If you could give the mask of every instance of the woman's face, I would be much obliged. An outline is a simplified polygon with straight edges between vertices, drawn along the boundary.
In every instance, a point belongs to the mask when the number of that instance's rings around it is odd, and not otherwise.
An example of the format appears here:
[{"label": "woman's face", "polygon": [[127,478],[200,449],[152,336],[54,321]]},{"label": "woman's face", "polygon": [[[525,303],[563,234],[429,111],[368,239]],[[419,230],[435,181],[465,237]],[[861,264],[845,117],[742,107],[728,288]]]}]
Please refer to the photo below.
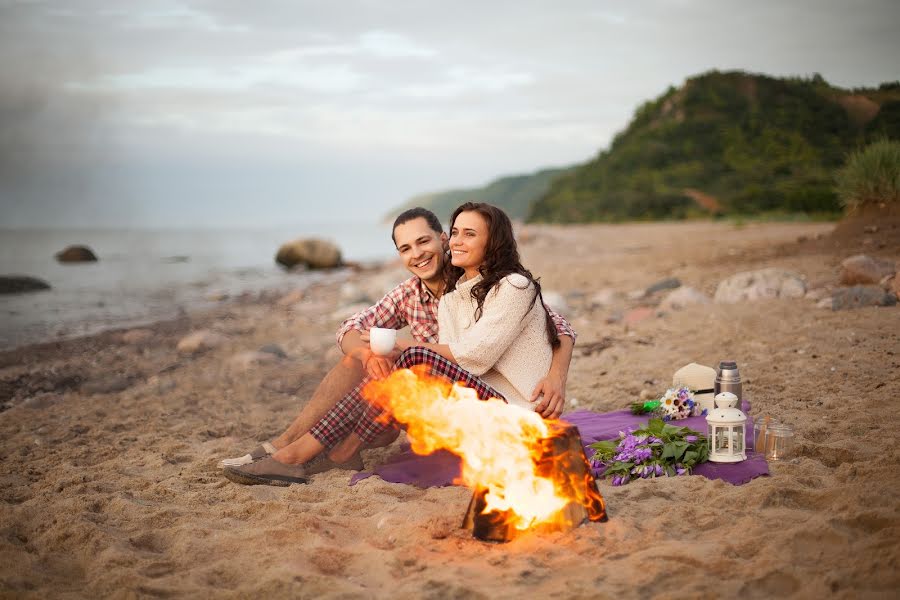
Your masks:
[{"label": "woman's face", "polygon": [[480,213],[472,211],[466,211],[459,214],[452,226],[450,236],[451,261],[453,265],[464,269],[469,278],[477,273],[479,267],[483,264],[488,240],[488,224],[486,220]]}]

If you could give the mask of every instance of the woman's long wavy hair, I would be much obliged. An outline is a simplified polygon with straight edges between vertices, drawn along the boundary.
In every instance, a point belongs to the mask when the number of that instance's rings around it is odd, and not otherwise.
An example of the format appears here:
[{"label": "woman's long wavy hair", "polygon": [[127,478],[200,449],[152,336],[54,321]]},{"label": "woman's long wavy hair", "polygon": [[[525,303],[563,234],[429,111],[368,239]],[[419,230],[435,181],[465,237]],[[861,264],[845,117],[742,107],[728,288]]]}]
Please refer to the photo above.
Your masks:
[{"label": "woman's long wavy hair", "polygon": [[[554,323],[544,305],[539,281],[521,263],[511,221],[504,211],[490,204],[467,202],[457,208],[451,216],[449,230],[452,231],[457,217],[464,212],[476,212],[484,218],[488,226],[488,237],[483,264],[478,268],[483,279],[472,288],[471,294],[477,303],[475,321],[479,320],[482,315],[484,301],[491,289],[497,286],[504,277],[516,273],[524,276],[533,284],[536,293],[532,300],[531,307],[539,299],[544,310],[548,340],[554,349],[559,345],[559,337]],[[445,293],[454,290],[458,281],[464,273],[464,269],[454,266],[449,256],[445,263],[444,273],[446,282]]]}]

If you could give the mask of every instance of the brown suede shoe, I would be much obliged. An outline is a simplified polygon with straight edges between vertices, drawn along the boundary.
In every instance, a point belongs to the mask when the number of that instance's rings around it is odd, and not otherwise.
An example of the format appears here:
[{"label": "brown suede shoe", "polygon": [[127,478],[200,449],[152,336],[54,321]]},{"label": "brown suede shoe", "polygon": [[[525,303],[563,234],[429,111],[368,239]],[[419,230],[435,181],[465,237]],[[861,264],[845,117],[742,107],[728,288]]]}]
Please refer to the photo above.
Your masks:
[{"label": "brown suede shoe", "polygon": [[290,465],[279,462],[269,456],[249,464],[236,467],[224,467],[223,472],[225,477],[234,482],[246,485],[268,485],[285,487],[294,483],[308,484],[308,474],[304,465]]},{"label": "brown suede shoe", "polygon": [[360,471],[364,469],[364,464],[358,452],[350,459],[346,462],[340,463],[333,461],[323,452],[312,459],[303,465],[307,475],[311,475],[320,473],[335,469]]}]

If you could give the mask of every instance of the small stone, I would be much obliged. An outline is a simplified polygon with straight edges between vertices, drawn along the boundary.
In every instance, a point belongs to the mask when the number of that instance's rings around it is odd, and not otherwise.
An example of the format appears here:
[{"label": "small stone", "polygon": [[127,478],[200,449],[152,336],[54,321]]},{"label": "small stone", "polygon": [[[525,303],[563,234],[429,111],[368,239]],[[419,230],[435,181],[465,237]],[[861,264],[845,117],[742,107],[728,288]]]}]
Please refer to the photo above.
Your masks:
[{"label": "small stone", "polygon": [[634,301],[642,299],[646,296],[645,290],[641,289],[642,290],[635,290],[631,291],[626,294],[626,298],[630,301]]},{"label": "small stone", "polygon": [[196,354],[222,345],[228,339],[221,334],[208,330],[198,330],[187,335],[179,341],[176,348],[179,353],[186,354]]},{"label": "small stone", "polygon": [[828,288],[816,288],[808,291],[805,295],[806,300],[818,301],[827,297],[830,301],[830,294]]},{"label": "small stone", "polygon": [[589,301],[591,306],[596,308],[608,306],[616,303],[622,298],[621,294],[615,290],[610,288],[606,288],[600,290],[592,295]]},{"label": "small stone", "polygon": [[879,229],[877,225],[870,225],[864,227],[864,233],[871,234],[877,233]]},{"label": "small stone", "polygon": [[36,410],[47,408],[59,402],[62,398],[60,395],[52,393],[43,393],[26,399],[22,402],[22,406],[29,409]]},{"label": "small stone", "polygon": [[639,395],[639,399],[643,401],[649,400],[654,397],[654,393],[651,390],[647,389],[642,389]]},{"label": "small stone", "polygon": [[264,364],[276,362],[278,358],[276,355],[269,352],[249,351],[239,353],[231,357],[228,362],[228,366],[233,370],[242,371],[247,371]]},{"label": "small stone", "polygon": [[279,345],[272,343],[274,344],[267,344],[263,346],[259,349],[259,352],[272,354],[278,358],[288,358],[286,353]]},{"label": "small stone", "polygon": [[845,259],[841,264],[840,283],[844,285],[869,284],[878,284],[884,277],[893,275],[896,271],[895,266],[893,262],[860,254]]},{"label": "small stone", "polygon": [[830,296],[819,300],[816,305],[817,308],[828,309],[832,309],[833,305],[833,300]]},{"label": "small stone", "polygon": [[662,301],[659,308],[663,310],[676,310],[684,308],[690,305],[701,304],[709,304],[711,301],[709,297],[701,292],[691,287],[688,286],[677,289],[669,293]]},{"label": "small stone", "polygon": [[624,318],[624,314],[620,311],[615,311],[607,316],[605,320],[606,324],[616,324],[621,322]]},{"label": "small stone", "polygon": [[893,293],[885,292],[880,286],[854,286],[837,290],[832,297],[832,310],[844,310],[872,306],[892,306],[896,304],[897,298]]},{"label": "small stone", "polygon": [[300,302],[304,299],[306,292],[301,289],[297,289],[283,296],[276,301],[276,305],[280,307],[289,307]]},{"label": "small stone", "polygon": [[630,325],[634,324],[652,317],[655,313],[655,309],[651,307],[644,307],[635,308],[625,313],[623,320],[625,324]]},{"label": "small stone", "polygon": [[125,390],[132,386],[133,382],[132,378],[116,375],[89,380],[80,386],[80,391],[91,395],[96,394],[117,393]]},{"label": "small stone", "polygon": [[658,281],[646,288],[645,292],[645,296],[649,296],[660,291],[679,288],[682,284],[678,278],[671,277]]}]

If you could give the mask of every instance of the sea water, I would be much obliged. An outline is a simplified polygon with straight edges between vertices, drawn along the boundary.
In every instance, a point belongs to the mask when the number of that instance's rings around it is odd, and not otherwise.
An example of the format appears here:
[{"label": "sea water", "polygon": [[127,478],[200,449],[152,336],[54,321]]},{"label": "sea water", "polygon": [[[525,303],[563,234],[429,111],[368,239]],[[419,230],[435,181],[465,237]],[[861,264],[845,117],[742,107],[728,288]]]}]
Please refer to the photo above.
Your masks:
[{"label": "sea water", "polygon": [[[52,290],[0,296],[0,350],[32,343],[66,338],[170,318],[213,304],[219,298],[250,292],[289,290],[308,285],[323,275],[310,272],[289,272],[275,263],[274,256],[281,243],[300,237],[318,237],[338,244],[346,261],[373,262],[396,256],[388,226],[368,223],[311,223],[306,225],[265,230],[68,230],[64,229],[0,230],[0,275],[29,275],[48,282]],[[60,264],[53,255],[72,244],[88,245],[98,257],[98,262]]]}]

